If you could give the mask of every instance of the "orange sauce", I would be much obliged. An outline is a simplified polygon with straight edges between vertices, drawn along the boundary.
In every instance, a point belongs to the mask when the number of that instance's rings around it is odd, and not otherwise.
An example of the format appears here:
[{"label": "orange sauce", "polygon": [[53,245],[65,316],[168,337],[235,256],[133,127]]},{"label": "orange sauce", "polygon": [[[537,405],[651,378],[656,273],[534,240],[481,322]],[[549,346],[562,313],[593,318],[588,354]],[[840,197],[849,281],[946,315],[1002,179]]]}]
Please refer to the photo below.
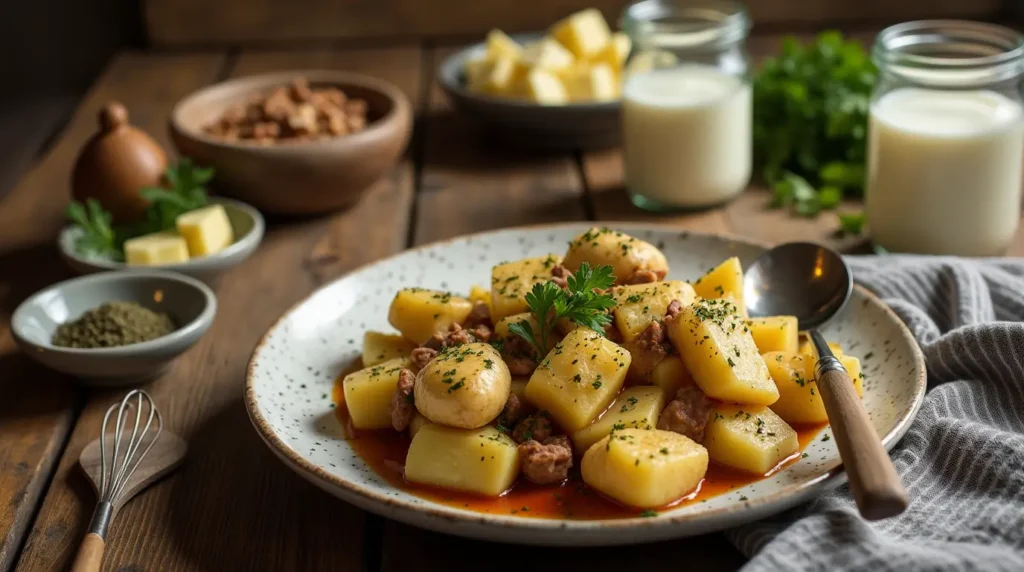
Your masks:
[{"label": "orange sauce", "polygon": [[[350,444],[360,457],[379,475],[395,488],[441,504],[488,514],[511,514],[526,517],[585,520],[631,518],[641,515],[639,509],[622,505],[600,494],[583,483],[577,467],[573,469],[568,479],[560,485],[537,485],[523,479],[518,480],[509,491],[498,497],[486,497],[436,488],[409,482],[404,479],[404,464],[410,441],[407,434],[388,430],[372,431],[355,430],[352,426],[344,402],[340,375],[332,393],[338,419],[344,428]],[[696,491],[664,508],[681,506],[706,500],[763,479],[793,463],[801,456],[798,452],[783,461],[766,475],[756,475],[733,469],[712,462]],[[798,434],[801,452],[826,425],[794,426]]]}]

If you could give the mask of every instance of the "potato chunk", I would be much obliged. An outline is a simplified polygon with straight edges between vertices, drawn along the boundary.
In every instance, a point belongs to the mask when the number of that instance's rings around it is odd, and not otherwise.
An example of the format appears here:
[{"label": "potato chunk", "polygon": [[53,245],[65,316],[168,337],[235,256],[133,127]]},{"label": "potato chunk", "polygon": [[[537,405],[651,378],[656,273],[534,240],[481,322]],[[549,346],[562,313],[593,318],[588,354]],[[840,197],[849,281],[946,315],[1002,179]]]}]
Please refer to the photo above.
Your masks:
[{"label": "potato chunk", "polygon": [[581,452],[587,451],[594,443],[616,430],[631,428],[651,430],[656,426],[660,412],[664,409],[666,396],[658,386],[635,386],[622,391],[605,413],[597,420],[572,434],[575,450]]},{"label": "potato chunk", "polygon": [[[827,423],[828,419],[820,393],[815,380],[815,367],[816,358],[810,356],[783,352],[770,352],[762,356],[779,391],[780,397],[770,408],[788,423]],[[859,396],[863,394],[863,387],[859,360],[851,356],[843,356],[840,360],[847,369]]]},{"label": "potato chunk", "polygon": [[583,480],[588,485],[621,503],[640,508],[654,508],[666,505],[693,491],[705,476],[709,459],[707,450],[687,437],[673,432],[660,430],[624,429],[603,438],[587,450],[583,457],[581,467]]},{"label": "potato chunk", "polygon": [[416,409],[432,422],[454,427],[471,429],[481,427],[493,420],[502,410],[510,393],[511,377],[507,366],[493,347],[485,343],[470,343],[444,349],[417,374],[414,392]]},{"label": "potato chunk", "polygon": [[667,398],[670,400],[681,386],[694,384],[693,379],[683,363],[681,357],[677,355],[669,355],[657,364],[651,373],[651,383],[661,388]]},{"label": "potato chunk", "polygon": [[639,273],[651,272],[659,279],[664,278],[669,269],[665,255],[653,245],[624,233],[606,228],[595,227],[580,235],[571,241],[563,264],[570,272],[576,272],[582,262],[586,262],[592,267],[611,265],[618,284],[627,284]]},{"label": "potato chunk", "polygon": [[491,301],[492,320],[496,323],[504,317],[525,312],[529,309],[525,297],[531,290],[535,284],[550,281],[552,277],[552,270],[561,260],[558,255],[550,255],[499,264],[492,268]]},{"label": "potato chunk", "polygon": [[746,324],[760,353],[779,351],[795,353],[798,347],[798,339],[799,335],[798,322],[796,316],[770,316],[772,317],[755,318],[747,320]]},{"label": "potato chunk", "polygon": [[364,367],[370,367],[392,359],[408,357],[416,345],[400,335],[371,331],[364,333],[362,357]]},{"label": "potato chunk", "polygon": [[410,481],[442,488],[491,496],[497,496],[509,489],[517,478],[519,469],[517,445],[511,438],[491,426],[471,430],[451,428],[435,424],[427,424],[420,428],[411,442],[406,459],[405,478]]},{"label": "potato chunk", "polygon": [[482,302],[486,304],[490,313],[492,304],[491,293],[490,291],[479,286],[475,285],[471,287],[469,294],[469,300],[474,303],[478,302]]},{"label": "potato chunk", "polygon": [[416,411],[408,426],[408,433],[410,438],[413,438],[419,431],[422,427],[431,423],[429,420],[417,411]]},{"label": "potato chunk", "polygon": [[798,452],[799,444],[796,432],[780,417],[767,407],[759,406],[746,406],[722,404],[715,409],[705,430],[704,444],[711,459],[718,463],[760,475],[765,475],[785,459]]},{"label": "potato chunk", "polygon": [[608,406],[621,388],[631,361],[629,353],[600,334],[586,328],[579,328],[570,333],[552,349],[531,376],[526,388],[526,398],[540,409],[547,410],[551,416],[565,431],[572,432],[586,426],[599,416]]},{"label": "potato chunk", "polygon": [[391,304],[388,317],[389,323],[402,333],[405,338],[419,345],[427,341],[434,332],[447,330],[451,324],[464,322],[472,309],[473,304],[469,300],[446,292],[416,288],[399,290]]},{"label": "potato chunk", "polygon": [[663,319],[669,304],[674,300],[679,300],[683,307],[689,306],[695,299],[694,289],[684,281],[665,281],[652,283],[623,286],[615,288],[611,293],[616,303],[614,310],[615,324],[626,342],[631,341],[654,321]]},{"label": "potato chunk", "polygon": [[698,386],[709,397],[724,401],[748,404],[769,405],[779,399],[778,391],[744,321],[737,313],[737,306],[729,299],[716,300],[702,299],[682,311],[677,318],[666,322],[669,337]]},{"label": "potato chunk", "polygon": [[358,429],[379,429],[391,427],[390,403],[398,382],[398,377],[401,369],[409,367],[409,361],[404,358],[397,358],[348,374],[342,381],[344,399],[353,426]]},{"label": "potato chunk", "polygon": [[[806,335],[801,336],[797,351],[798,354],[809,356],[816,359],[818,355],[817,350],[811,340]],[[833,353],[835,357],[841,359],[844,354],[841,344],[834,342],[827,342],[828,346]]]},{"label": "potato chunk", "polygon": [[737,306],[740,315],[746,317],[746,309],[743,299],[743,274],[741,265],[737,257],[731,257],[694,282],[693,287],[697,295],[703,298],[716,299],[730,297]]}]

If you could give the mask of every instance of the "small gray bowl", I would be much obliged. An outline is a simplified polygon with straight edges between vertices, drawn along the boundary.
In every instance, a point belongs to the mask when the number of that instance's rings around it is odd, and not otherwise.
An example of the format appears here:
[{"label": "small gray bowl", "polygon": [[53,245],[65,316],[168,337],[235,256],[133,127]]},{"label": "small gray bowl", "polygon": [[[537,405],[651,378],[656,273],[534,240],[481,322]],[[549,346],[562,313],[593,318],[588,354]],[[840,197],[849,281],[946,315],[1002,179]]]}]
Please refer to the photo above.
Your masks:
[{"label": "small gray bowl", "polygon": [[[100,273],[68,280],[48,287],[34,294],[19,305],[12,316],[11,329],[17,345],[32,359],[55,370],[76,376],[87,386],[112,387],[137,383],[157,376],[164,372],[176,358],[194,344],[212,324],[216,311],[216,297],[210,288],[196,279],[169,272],[153,270],[128,270]],[[153,340],[119,347],[90,349],[58,347],[51,343],[54,332],[60,324],[76,319],[86,311],[111,301],[135,302],[152,310],[169,313],[178,328],[169,334]]]},{"label": "small gray bowl", "polygon": [[259,211],[253,207],[240,201],[221,197],[212,197],[211,202],[223,205],[234,233],[236,241],[223,250],[212,255],[192,259],[183,263],[149,267],[129,267],[125,263],[102,257],[80,255],[73,246],[81,233],[80,228],[70,225],[61,230],[58,240],[59,249],[63,258],[73,270],[81,274],[85,274],[109,270],[118,270],[130,268],[149,268],[176,272],[196,278],[210,284],[223,272],[247,259],[255,250],[262,240],[265,228],[265,222]]},{"label": "small gray bowl", "polygon": [[[483,129],[501,142],[514,147],[531,150],[563,152],[578,149],[606,148],[618,145],[621,140],[620,113],[621,101],[585,103],[572,103],[564,105],[541,105],[526,101],[471,92],[465,86],[464,63],[469,59],[483,55],[486,48],[483,42],[464,49],[448,57],[440,66],[438,81],[456,109],[479,124]],[[512,35],[517,42],[524,43],[540,39],[543,33]]]}]

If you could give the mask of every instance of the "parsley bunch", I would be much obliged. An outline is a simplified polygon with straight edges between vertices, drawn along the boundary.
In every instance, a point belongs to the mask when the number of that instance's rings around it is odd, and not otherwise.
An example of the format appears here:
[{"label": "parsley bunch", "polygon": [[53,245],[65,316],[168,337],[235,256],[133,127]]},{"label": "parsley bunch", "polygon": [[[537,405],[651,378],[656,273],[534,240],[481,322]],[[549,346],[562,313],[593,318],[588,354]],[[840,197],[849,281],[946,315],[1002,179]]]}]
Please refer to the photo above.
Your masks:
[{"label": "parsley bunch", "polygon": [[616,280],[611,266],[599,266],[592,269],[588,263],[583,262],[577,272],[567,277],[567,289],[563,289],[551,281],[535,284],[530,292],[526,294],[526,301],[539,326],[539,331],[534,332],[530,323],[524,320],[510,325],[509,330],[527,341],[535,348],[538,356],[543,357],[547,352],[548,338],[557,321],[564,318],[599,332],[612,320],[607,311],[615,306],[615,300],[608,294],[599,294],[594,290],[604,290],[611,287]]},{"label": "parsley bunch", "polygon": [[800,216],[815,216],[819,211],[836,208],[845,192],[861,195],[864,187],[867,125],[870,95],[877,79],[877,71],[860,43],[845,40],[840,32],[828,31],[819,35],[811,45],[803,46],[791,37],[784,40],[780,56],[766,60],[755,78],[753,86],[754,110],[753,140],[755,156],[766,182],[773,188],[772,207],[791,209]]}]

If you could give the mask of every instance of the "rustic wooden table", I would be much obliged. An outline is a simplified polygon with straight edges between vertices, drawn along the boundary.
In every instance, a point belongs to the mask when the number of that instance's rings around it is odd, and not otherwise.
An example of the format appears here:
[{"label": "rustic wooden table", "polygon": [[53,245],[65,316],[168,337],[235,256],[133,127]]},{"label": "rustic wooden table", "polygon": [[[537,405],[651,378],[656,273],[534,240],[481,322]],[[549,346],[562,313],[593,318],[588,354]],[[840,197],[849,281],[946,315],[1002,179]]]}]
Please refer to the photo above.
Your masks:
[{"label": "rustic wooden table", "polygon": [[[744,559],[720,534],[635,548],[531,549],[529,556],[492,558],[506,551],[501,545],[454,538],[388,521],[359,510],[316,489],[277,461],[252,430],[241,402],[244,368],[257,339],[284,310],[319,286],[360,265],[416,245],[471,232],[543,222],[581,220],[641,220],[665,222],[693,231],[734,233],[773,243],[804,238],[850,250],[859,240],[836,242],[831,214],[808,221],[765,209],[766,192],[754,188],[722,209],[661,218],[633,209],[622,189],[622,163],[618,150],[541,156],[492,149],[450,111],[434,80],[434,70],[451,48],[412,44],[368,48],[325,47],[283,51],[123,53],[114,59],[83,100],[59,137],[0,202],[0,570],[58,570],[68,566],[90,517],[95,496],[75,466],[82,447],[97,435],[103,411],[121,392],[89,392],[17,354],[8,326],[14,306],[37,289],[71,275],[58,258],[53,241],[67,200],[69,170],[80,146],[95,129],[95,115],[105,101],[116,98],[127,105],[133,121],[170,149],[164,124],[173,103],[196,88],[229,77],[287,68],[338,68],[373,74],[396,84],[412,99],[417,111],[416,135],[403,161],[353,209],[322,218],[271,221],[263,244],[253,257],[224,277],[217,288],[220,309],[212,330],[168,374],[146,386],[165,413],[168,426],[191,443],[187,464],[128,504],[111,527],[105,561],[106,570],[473,570],[486,559],[489,569],[587,566],[656,569],[684,557],[690,570],[739,568]],[[46,135],[26,134],[14,160],[0,163],[0,184],[15,180]],[[778,45],[779,36],[752,37],[748,45],[755,54],[769,53]],[[35,123],[24,119],[17,125],[44,133],[56,113],[49,107]],[[1020,236],[1011,253],[1024,253],[1024,235]]]}]

